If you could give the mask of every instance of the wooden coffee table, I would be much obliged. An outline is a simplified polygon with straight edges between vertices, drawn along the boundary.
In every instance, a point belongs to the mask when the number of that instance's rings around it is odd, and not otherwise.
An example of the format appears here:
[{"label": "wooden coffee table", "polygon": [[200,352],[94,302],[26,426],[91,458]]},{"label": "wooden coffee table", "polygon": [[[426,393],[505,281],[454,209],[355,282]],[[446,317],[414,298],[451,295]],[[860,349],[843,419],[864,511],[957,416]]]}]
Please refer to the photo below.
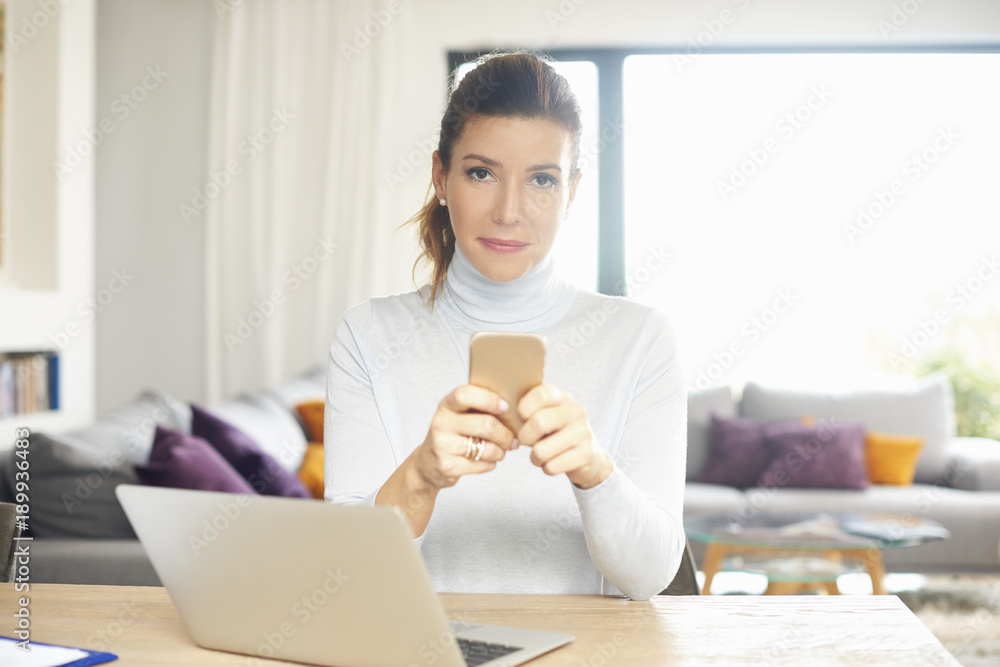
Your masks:
[{"label": "wooden coffee table", "polygon": [[[874,594],[884,594],[884,568],[882,551],[887,548],[907,547],[947,538],[950,534],[939,524],[929,520],[903,516],[870,513],[836,514],[794,513],[762,513],[746,518],[731,514],[693,515],[684,519],[687,538],[707,544],[702,567],[705,577],[703,592],[709,593],[714,575],[722,569],[727,558],[744,555],[754,560],[750,567],[742,567],[728,560],[729,569],[759,571],[768,575],[770,594],[791,594],[806,588],[820,587],[833,594],[837,594],[836,577],[850,570],[849,563],[856,562],[870,575]],[[816,561],[827,562],[829,567],[816,567]]]}]

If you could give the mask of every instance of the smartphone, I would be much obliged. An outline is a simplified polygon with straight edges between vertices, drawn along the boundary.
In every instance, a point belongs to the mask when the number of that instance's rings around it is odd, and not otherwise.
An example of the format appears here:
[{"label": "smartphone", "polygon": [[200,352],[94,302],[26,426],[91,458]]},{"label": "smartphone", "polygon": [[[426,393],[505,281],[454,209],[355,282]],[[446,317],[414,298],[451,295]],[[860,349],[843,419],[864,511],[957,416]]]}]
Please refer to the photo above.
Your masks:
[{"label": "smartphone", "polygon": [[517,412],[517,403],[530,390],[543,382],[546,339],[541,334],[490,332],[477,332],[470,339],[470,359],[469,384],[487,388],[499,394],[507,401],[509,408],[499,419],[516,434],[523,424]]}]

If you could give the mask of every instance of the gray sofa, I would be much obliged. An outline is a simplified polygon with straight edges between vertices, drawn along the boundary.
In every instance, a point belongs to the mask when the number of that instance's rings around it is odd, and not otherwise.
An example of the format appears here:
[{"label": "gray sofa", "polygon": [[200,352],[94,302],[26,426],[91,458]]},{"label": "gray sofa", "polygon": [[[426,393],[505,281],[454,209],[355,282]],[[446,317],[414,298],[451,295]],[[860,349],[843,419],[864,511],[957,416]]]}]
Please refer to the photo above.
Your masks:
[{"label": "gray sofa", "polygon": [[[31,433],[29,448],[31,482],[30,513],[31,547],[30,565],[32,583],[161,585],[114,494],[114,488],[120,483],[140,483],[133,466],[148,461],[157,425],[184,432],[191,432],[191,408],[161,390],[145,390],[128,403],[109,412],[89,426],[65,434]],[[209,411],[251,436],[259,447],[292,472],[300,465],[307,446],[306,430],[294,408],[298,403],[325,398],[325,368],[318,366],[282,385],[207,406]],[[14,474],[12,450],[0,455],[0,501],[12,499]]]},{"label": "gray sofa", "polygon": [[[887,549],[884,554],[886,570],[904,572],[1000,572],[1000,442],[988,439],[955,437],[953,390],[945,376],[935,375],[887,388],[830,392],[782,389],[747,383],[738,402],[727,387],[711,389],[689,395],[687,481],[685,495],[685,517],[716,512],[743,518],[763,512],[881,512],[936,520],[951,532],[951,539],[913,547]],[[741,489],[697,482],[708,451],[709,416],[712,412],[724,417],[737,416],[757,420],[801,419],[804,415],[847,423],[863,423],[868,429],[895,434],[918,435],[924,437],[913,486],[873,485],[863,490],[782,488],[755,488]],[[700,564],[705,547],[692,541],[696,558]]]},{"label": "gray sofa", "polygon": [[[955,438],[950,384],[940,376],[894,390],[839,392],[796,392],[748,384],[737,402],[728,388],[717,388],[690,394],[685,516],[704,513],[740,513],[770,511],[878,511],[912,514],[938,520],[953,533],[949,541],[887,551],[885,559],[889,571],[946,572],[1000,571],[997,554],[1000,537],[1000,443],[979,439]],[[117,483],[137,483],[133,465],[147,459],[156,423],[180,430],[190,430],[190,410],[162,391],[148,391],[83,430],[46,437],[36,434],[32,443],[32,524],[34,531],[31,560],[32,582],[140,585],[160,584],[112,492]],[[861,422],[878,431],[923,435],[927,441],[918,466],[918,483],[907,487],[874,486],[862,491],[799,489],[739,489],[696,482],[706,456],[709,414],[767,420],[812,417]],[[212,411],[254,436],[265,452],[298,451],[305,448],[305,435],[292,407],[299,402],[324,397],[323,368],[316,368],[287,384],[211,406]],[[0,458],[0,501],[10,496],[11,462],[9,453]],[[702,545],[691,543],[700,562]]]}]

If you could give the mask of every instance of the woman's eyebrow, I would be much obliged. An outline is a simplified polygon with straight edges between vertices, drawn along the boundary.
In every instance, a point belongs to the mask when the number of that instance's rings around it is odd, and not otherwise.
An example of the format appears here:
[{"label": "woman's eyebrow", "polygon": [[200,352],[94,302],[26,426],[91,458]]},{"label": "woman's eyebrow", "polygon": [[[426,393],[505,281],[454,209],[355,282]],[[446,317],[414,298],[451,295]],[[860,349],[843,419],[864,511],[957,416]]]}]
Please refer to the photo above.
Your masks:
[{"label": "woman's eyebrow", "polygon": [[[478,154],[467,154],[461,159],[466,160],[472,159],[480,161],[492,167],[502,168],[502,163]],[[561,172],[561,168],[558,164],[552,163],[548,163],[530,166],[525,171],[534,171],[553,170]]]},{"label": "woman's eyebrow", "polygon": [[502,164],[499,162],[478,154],[468,154],[463,157],[463,160],[473,159],[478,160],[485,163],[490,166],[501,168]]}]

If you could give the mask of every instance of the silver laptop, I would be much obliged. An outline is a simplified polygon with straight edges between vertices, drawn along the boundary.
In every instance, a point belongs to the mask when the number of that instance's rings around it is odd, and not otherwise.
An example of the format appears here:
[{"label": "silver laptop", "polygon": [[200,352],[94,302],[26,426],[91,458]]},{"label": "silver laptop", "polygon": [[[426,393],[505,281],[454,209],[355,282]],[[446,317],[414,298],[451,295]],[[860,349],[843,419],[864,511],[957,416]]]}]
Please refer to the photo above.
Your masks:
[{"label": "silver laptop", "polygon": [[194,641],[204,647],[249,655],[247,665],[266,665],[265,657],[336,667],[516,666],[573,640],[573,635],[478,624],[462,618],[447,619],[404,516],[394,508],[333,505],[317,501],[140,486],[120,484],[115,490],[118,498]]}]

